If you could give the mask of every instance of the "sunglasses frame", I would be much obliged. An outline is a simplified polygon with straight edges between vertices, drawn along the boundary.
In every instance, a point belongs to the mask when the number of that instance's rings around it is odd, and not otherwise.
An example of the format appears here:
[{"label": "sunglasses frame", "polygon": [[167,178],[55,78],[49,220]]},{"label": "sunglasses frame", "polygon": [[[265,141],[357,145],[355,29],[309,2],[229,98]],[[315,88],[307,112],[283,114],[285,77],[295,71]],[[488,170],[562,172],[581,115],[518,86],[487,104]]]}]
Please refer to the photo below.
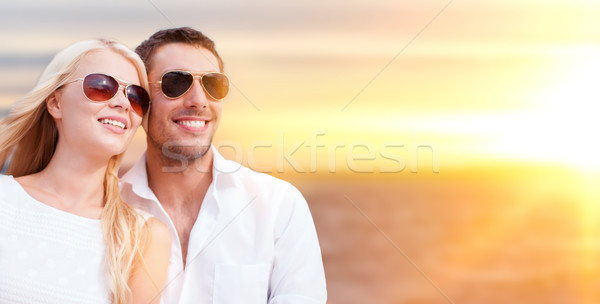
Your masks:
[{"label": "sunglasses frame", "polygon": [[[224,76],[228,84],[230,83],[229,78],[226,74],[219,72],[206,72],[199,75],[194,75],[194,72],[183,70],[170,70],[163,73],[160,78],[160,81],[155,82],[155,84],[160,84],[161,93],[168,99],[176,99],[181,97],[190,91],[194,84],[196,78],[200,79],[199,83],[200,83],[202,87],[204,92],[209,96],[216,102],[220,101],[226,98],[229,93],[229,91],[224,98],[216,98],[211,94],[207,90],[202,80],[205,75],[212,74],[218,74]],[[163,79],[165,75],[172,72],[183,72],[189,74],[193,77],[192,82],[185,92],[176,97],[170,97],[165,94],[162,88]]]},{"label": "sunglasses frame", "polygon": [[[119,92],[121,87],[124,88],[123,91],[129,103],[131,110],[138,115],[142,117],[148,110],[150,106],[151,100],[150,100],[148,91],[141,86],[136,84],[125,81],[113,76],[102,73],[90,73],[81,78],[75,79],[68,82],[62,86],[69,84],[79,81],[81,81],[81,87],[83,94],[88,101],[95,103],[107,102],[113,99]],[[106,100],[102,101],[96,101],[89,98],[85,92],[84,86],[85,78],[91,75],[102,75],[107,77],[112,78],[116,81],[119,87],[113,96]],[[131,86],[135,86],[143,89],[146,93],[148,97],[148,106],[145,112],[141,104],[141,109],[143,113],[138,113],[134,109],[132,104],[131,106],[131,101],[128,95],[127,88]]]}]

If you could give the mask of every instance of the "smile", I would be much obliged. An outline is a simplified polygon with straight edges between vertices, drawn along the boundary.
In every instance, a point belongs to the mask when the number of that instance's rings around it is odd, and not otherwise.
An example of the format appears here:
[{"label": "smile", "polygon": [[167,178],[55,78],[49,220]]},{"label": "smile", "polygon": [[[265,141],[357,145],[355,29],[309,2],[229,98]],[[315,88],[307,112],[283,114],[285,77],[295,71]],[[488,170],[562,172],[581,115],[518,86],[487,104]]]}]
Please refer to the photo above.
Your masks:
[{"label": "smile", "polygon": [[104,119],[100,119],[99,122],[110,125],[115,126],[120,128],[125,129],[125,124],[122,122],[106,118]]},{"label": "smile", "polygon": [[182,120],[175,122],[180,125],[192,128],[201,128],[205,126],[206,121],[202,120]]}]

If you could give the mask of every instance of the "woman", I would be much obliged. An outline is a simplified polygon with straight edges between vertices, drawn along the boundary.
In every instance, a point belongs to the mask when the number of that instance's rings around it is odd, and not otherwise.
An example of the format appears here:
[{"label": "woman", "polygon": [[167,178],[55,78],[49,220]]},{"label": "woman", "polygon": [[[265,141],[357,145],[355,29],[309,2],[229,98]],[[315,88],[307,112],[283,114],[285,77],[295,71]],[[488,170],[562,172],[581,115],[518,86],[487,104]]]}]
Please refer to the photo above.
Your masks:
[{"label": "woman", "polygon": [[122,156],[149,106],[147,77],[144,65],[136,54],[121,44],[104,40],[90,40],[75,44],[58,53],[44,71],[36,87],[28,94],[14,104],[8,117],[0,123],[0,168],[11,158],[5,175],[0,175],[0,303],[160,303],[160,291],[165,283],[171,241],[168,228],[156,219],[140,213],[126,204],[120,197],[117,173]]}]

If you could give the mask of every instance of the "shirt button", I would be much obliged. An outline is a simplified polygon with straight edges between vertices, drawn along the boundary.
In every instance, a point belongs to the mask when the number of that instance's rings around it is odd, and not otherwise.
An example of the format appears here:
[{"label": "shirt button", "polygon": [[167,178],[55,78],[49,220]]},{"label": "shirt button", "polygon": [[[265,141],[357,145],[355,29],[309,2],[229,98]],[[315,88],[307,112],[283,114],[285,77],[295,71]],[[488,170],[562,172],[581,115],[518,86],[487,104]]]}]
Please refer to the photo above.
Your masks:
[{"label": "shirt button", "polygon": [[169,264],[174,264],[176,260],[176,258],[172,256],[169,258]]}]

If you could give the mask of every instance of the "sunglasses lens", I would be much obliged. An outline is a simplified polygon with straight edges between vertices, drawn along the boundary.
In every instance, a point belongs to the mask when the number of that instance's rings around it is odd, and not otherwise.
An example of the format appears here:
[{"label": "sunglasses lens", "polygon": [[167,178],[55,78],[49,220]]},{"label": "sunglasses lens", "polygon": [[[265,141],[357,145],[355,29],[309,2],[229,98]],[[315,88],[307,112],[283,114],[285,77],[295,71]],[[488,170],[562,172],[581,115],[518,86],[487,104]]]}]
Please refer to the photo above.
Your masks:
[{"label": "sunglasses lens", "polygon": [[128,85],[126,91],[127,89],[127,96],[132,108],[139,116],[143,116],[147,111],[149,106],[150,100],[149,96],[146,90],[142,87],[135,85]]},{"label": "sunglasses lens", "polygon": [[161,88],[163,92],[167,97],[172,98],[176,98],[182,95],[187,92],[193,83],[194,77],[190,73],[182,71],[172,71],[163,75]]},{"label": "sunglasses lens", "polygon": [[216,73],[207,73],[202,78],[202,82],[203,86],[209,95],[210,95],[215,99],[222,99],[226,97],[228,93],[229,89],[229,82],[228,78],[224,74]]},{"label": "sunglasses lens", "polygon": [[101,74],[90,74],[85,77],[83,83],[83,90],[88,99],[99,102],[106,101],[112,98],[117,92],[119,88],[119,84],[114,78],[107,75]]}]

